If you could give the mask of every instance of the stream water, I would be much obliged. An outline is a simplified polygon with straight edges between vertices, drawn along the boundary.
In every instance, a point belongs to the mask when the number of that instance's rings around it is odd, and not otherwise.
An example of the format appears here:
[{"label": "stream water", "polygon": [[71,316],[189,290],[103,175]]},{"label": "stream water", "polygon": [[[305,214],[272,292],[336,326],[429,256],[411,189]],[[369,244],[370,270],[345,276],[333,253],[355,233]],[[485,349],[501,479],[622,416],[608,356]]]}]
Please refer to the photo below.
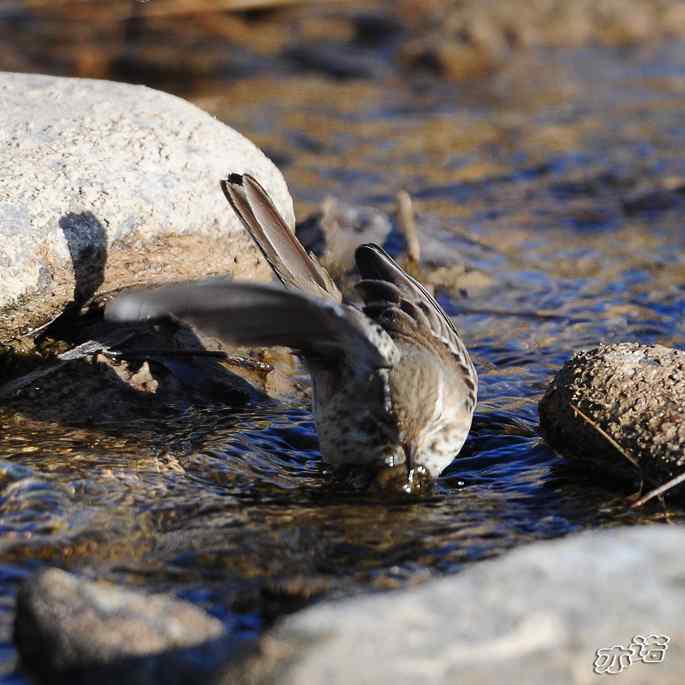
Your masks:
[{"label": "stream water", "polygon": [[[54,565],[154,591],[169,591],[207,608],[240,637],[256,636],[276,617],[318,599],[405,586],[448,573],[530,541],[561,536],[579,529],[682,519],[682,509],[651,504],[639,512],[627,508],[624,494],[571,468],[538,437],[537,403],[552,375],[575,350],[603,342],[630,340],[685,346],[685,231],[681,223],[685,200],[683,101],[685,93],[685,44],[623,51],[594,49],[537,53],[515,63],[484,85],[452,86],[436,81],[382,79],[336,83],[313,76],[259,77],[208,89],[196,102],[256,141],[283,170],[302,219],[327,196],[392,212],[396,192],[404,188],[413,195],[427,272],[439,283],[439,299],[460,326],[480,374],[480,395],[474,429],[463,451],[425,500],[389,501],[336,491],[322,470],[309,408],[296,401],[255,403],[238,412],[221,407],[184,407],[171,419],[70,427],[0,410],[0,682],[22,682],[11,641],[14,593],[20,580],[42,565]],[[450,275],[462,263],[469,269],[455,281]]]}]

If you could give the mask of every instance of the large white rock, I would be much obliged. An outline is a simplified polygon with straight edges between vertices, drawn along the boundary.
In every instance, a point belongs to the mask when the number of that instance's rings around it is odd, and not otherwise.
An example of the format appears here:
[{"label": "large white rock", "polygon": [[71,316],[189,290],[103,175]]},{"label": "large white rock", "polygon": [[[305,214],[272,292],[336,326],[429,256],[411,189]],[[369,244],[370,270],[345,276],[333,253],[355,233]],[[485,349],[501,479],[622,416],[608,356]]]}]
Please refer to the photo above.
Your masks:
[{"label": "large white rock", "polygon": [[75,299],[83,301],[97,292],[131,285],[201,277],[227,273],[245,276],[264,268],[251,242],[221,193],[218,180],[230,172],[250,172],[268,189],[284,216],[293,220],[292,202],[281,174],[266,156],[239,133],[180,98],[144,87],[112,82],[7,73],[0,73],[0,275],[0,343],[50,319]]},{"label": "large white rock", "polygon": [[[680,685],[685,671],[685,638],[683,578],[685,531],[682,526],[650,526],[586,532],[560,540],[534,543],[492,560],[475,564],[458,575],[404,591],[322,604],[287,618],[265,638],[262,658],[232,683],[332,685],[356,683],[367,685],[500,685],[581,685],[599,682],[601,673],[621,672],[617,682],[633,685],[648,683]],[[665,650],[640,653],[640,647],[653,635],[669,638]]]}]

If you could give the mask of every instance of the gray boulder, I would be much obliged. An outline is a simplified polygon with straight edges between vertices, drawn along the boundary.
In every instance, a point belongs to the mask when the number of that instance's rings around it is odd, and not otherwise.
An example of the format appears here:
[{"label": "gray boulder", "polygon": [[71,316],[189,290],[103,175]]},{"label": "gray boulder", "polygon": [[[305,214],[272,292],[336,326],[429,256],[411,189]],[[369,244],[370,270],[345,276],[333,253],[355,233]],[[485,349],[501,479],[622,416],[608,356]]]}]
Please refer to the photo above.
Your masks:
[{"label": "gray boulder", "polygon": [[619,343],[577,353],[565,364],[549,387],[540,403],[540,423],[545,439],[556,449],[570,458],[579,460],[602,473],[625,481],[643,477],[648,484],[661,484],[683,471],[685,461],[685,352],[661,346],[647,346],[636,343]]},{"label": "gray boulder", "polygon": [[46,682],[119,683],[174,683],[208,682],[232,652],[221,622],[190,604],[165,595],[147,595],[120,588],[108,583],[95,583],[56,569],[48,569],[29,579],[18,592],[15,625],[15,640],[25,668]]},{"label": "gray boulder", "polygon": [[219,274],[246,276],[268,272],[220,191],[219,180],[229,172],[250,172],[270,191],[281,212],[294,223],[292,202],[281,174],[266,156],[242,135],[180,98],[144,87],[112,82],[8,73],[0,73],[0,233],[0,271],[4,285],[0,291],[0,344],[51,319],[72,302],[84,302],[97,292],[138,284],[198,278]]},{"label": "gray boulder", "polygon": [[558,541],[535,543],[493,560],[474,565],[459,575],[426,584],[420,588],[317,606],[284,620],[264,641],[261,657],[239,673],[234,673],[223,682],[292,685],[333,685],[355,683],[366,685],[468,684],[575,685],[597,682],[599,672],[621,668],[621,684],[680,684],[685,670],[685,596],[682,591],[685,533],[682,527],[653,526],[588,532]]}]

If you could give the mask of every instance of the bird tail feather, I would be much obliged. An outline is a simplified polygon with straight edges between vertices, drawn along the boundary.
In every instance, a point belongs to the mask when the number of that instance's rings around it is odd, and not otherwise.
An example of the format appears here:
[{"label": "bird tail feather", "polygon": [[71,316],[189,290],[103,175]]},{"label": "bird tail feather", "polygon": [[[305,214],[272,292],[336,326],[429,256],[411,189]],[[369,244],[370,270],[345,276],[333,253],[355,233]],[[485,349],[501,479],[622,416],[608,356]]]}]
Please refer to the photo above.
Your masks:
[{"label": "bird tail feather", "polygon": [[221,187],[228,201],[252,237],[276,275],[286,287],[299,289],[313,296],[341,302],[341,294],[327,271],[321,266],[313,255],[308,254],[275,206],[264,189],[255,178],[247,174],[231,174],[227,179],[221,181]]}]

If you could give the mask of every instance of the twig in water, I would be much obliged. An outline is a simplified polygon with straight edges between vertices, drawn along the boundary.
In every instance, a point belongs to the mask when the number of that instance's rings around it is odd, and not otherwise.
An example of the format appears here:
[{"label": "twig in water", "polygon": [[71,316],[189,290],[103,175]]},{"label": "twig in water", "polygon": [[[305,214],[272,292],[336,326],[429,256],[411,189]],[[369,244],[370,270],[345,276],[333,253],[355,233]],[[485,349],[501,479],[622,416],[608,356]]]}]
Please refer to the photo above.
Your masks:
[{"label": "twig in water", "polygon": [[62,312],[52,317],[50,320],[43,324],[19,334],[16,338],[36,337],[45,330],[57,320],[61,316],[63,312]]},{"label": "twig in water", "polygon": [[662,495],[679,484],[685,481],[685,472],[684,472],[673,478],[649,492],[631,504],[631,508],[637,508],[643,505],[647,502],[655,497]]},{"label": "twig in water", "polygon": [[132,359],[145,358],[159,356],[172,356],[180,358],[205,357],[209,357],[223,359],[227,359],[227,354],[221,351],[201,350],[197,350],[163,349],[160,348],[156,349],[122,350],[117,349],[104,352],[105,355],[115,359]]},{"label": "twig in water", "polygon": [[521,318],[541,320],[559,321],[563,321],[571,323],[586,323],[590,321],[590,318],[577,317],[543,311],[539,311],[533,310],[529,311],[523,310],[503,310],[492,308],[486,308],[480,307],[470,308],[459,302],[459,309],[465,313],[482,314],[514,318]]},{"label": "twig in water", "polygon": [[[234,12],[261,9],[273,9],[290,6],[314,4],[315,0],[158,0],[147,2],[143,0],[110,0],[109,9],[113,20],[124,20],[136,15],[168,17],[178,15],[196,15],[201,13]],[[72,10],[78,15],[80,10],[86,11],[92,10],[93,0],[22,0],[23,6],[33,10],[47,9],[52,10]],[[347,2],[349,0],[316,0],[319,4],[324,1],[330,4]]]},{"label": "twig in water", "polygon": [[135,360],[142,359],[152,359],[156,357],[193,358],[214,358],[224,361],[230,365],[268,373],[273,370],[273,366],[267,362],[261,361],[238,355],[231,355],[223,351],[217,351],[202,349],[195,350],[165,349],[159,348],[157,349],[149,349],[127,350],[113,349],[103,350],[102,353],[113,359]]},{"label": "twig in water", "polygon": [[[599,433],[625,458],[633,464],[636,468],[640,469],[638,460],[602,429],[599,425],[594,422],[576,406],[570,402],[570,407],[587,423]],[[630,504],[630,508],[639,508],[652,499],[660,496],[685,481],[685,472],[683,472],[642,496],[641,496]],[[644,486],[641,485],[639,493]]]},{"label": "twig in water", "polygon": [[415,218],[411,196],[404,190],[398,193],[396,197],[397,203],[397,211],[399,227],[405,238],[407,246],[407,256],[413,262],[420,263],[421,251],[420,244],[417,233]]},{"label": "twig in water", "polygon": [[49,365],[38,368],[16,379],[10,381],[0,387],[0,399],[10,398],[23,388],[54,373],[71,361],[93,356],[99,353],[108,354],[110,345],[121,345],[134,335],[129,331],[117,331],[98,341],[90,340],[58,355],[55,361]]}]

